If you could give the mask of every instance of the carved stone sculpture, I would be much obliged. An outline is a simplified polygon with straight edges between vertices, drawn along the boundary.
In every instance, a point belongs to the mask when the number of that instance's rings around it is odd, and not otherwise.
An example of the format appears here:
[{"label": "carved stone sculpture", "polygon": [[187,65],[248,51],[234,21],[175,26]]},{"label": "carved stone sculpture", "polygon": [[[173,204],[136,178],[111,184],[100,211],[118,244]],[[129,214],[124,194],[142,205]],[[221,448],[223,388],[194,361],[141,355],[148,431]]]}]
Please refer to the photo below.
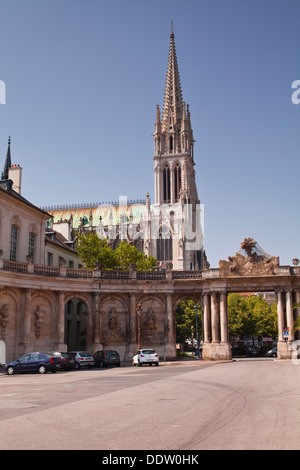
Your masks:
[{"label": "carved stone sculpture", "polygon": [[8,319],[9,314],[8,311],[8,306],[9,305],[5,304],[1,307],[0,312],[0,325],[1,329],[0,332],[0,336],[4,341],[4,339],[6,332],[6,327],[9,322]]},{"label": "carved stone sculpture", "polygon": [[236,255],[232,257],[228,257],[228,261],[220,260],[219,265],[220,277],[236,276],[252,276],[274,275],[279,265],[279,257],[270,256],[261,249],[253,238],[246,238],[241,244],[240,251],[236,253]]}]

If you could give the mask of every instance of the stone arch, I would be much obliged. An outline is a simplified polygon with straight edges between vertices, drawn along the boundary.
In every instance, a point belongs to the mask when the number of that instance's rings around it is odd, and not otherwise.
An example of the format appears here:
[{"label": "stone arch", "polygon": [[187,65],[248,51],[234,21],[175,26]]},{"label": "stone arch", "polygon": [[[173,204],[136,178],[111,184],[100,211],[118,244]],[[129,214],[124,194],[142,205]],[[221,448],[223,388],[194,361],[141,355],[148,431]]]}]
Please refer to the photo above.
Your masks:
[{"label": "stone arch", "polygon": [[71,293],[66,293],[64,301],[64,342],[67,346],[67,350],[84,350],[88,349],[92,341],[92,328],[93,322],[91,317],[92,313],[91,296],[76,292],[69,292]]}]

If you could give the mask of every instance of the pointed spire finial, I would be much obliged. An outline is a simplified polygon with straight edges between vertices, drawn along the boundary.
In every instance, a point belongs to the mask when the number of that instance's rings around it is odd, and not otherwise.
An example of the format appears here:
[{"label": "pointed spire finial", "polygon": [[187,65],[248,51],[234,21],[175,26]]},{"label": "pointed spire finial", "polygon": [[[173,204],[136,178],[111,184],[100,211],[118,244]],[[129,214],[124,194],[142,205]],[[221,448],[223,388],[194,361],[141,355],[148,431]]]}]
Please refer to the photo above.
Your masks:
[{"label": "pointed spire finial", "polygon": [[11,153],[10,149],[11,139],[9,136],[8,142],[8,146],[5,163],[4,169],[2,173],[1,174],[1,179],[3,180],[7,180],[8,178],[8,171],[11,166]]},{"label": "pointed spire finial", "polygon": [[173,27],[173,20],[171,20],[171,34],[174,34]]}]

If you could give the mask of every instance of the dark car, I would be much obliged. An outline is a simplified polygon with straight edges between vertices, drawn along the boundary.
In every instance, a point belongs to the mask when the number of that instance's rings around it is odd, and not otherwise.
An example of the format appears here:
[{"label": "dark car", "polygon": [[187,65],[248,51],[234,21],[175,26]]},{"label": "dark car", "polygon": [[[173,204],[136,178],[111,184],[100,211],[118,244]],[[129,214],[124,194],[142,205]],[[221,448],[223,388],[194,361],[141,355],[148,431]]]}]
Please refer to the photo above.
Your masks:
[{"label": "dark car", "polygon": [[41,375],[49,371],[55,373],[59,368],[59,358],[55,356],[51,353],[45,352],[32,352],[30,353],[26,353],[16,360],[8,363],[5,365],[5,369],[8,375],[12,375],[17,372],[39,372]]},{"label": "dark car", "polygon": [[273,349],[268,351],[266,354],[267,357],[277,357],[277,347],[276,347]]},{"label": "dark car", "polygon": [[94,355],[95,367],[104,367],[108,366],[113,365],[120,367],[120,357],[118,352],[114,350],[98,350]]},{"label": "dark car", "polygon": [[76,366],[75,355],[70,353],[64,352],[50,352],[56,357],[58,357],[59,361],[59,366],[60,370],[70,370],[75,369]]}]

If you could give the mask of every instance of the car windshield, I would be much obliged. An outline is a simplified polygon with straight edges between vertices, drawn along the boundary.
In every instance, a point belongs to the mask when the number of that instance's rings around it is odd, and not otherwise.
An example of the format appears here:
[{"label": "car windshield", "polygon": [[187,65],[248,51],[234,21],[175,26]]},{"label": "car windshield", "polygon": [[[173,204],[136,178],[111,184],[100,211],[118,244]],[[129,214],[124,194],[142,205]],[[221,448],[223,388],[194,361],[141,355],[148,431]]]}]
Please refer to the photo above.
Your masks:
[{"label": "car windshield", "polygon": [[155,354],[155,350],[148,349],[146,350],[142,350],[141,353],[144,354]]},{"label": "car windshield", "polygon": [[106,351],[106,356],[109,357],[118,357],[118,353],[115,351]]},{"label": "car windshield", "polygon": [[79,352],[78,354],[82,357],[91,357],[91,355],[87,352]]}]

